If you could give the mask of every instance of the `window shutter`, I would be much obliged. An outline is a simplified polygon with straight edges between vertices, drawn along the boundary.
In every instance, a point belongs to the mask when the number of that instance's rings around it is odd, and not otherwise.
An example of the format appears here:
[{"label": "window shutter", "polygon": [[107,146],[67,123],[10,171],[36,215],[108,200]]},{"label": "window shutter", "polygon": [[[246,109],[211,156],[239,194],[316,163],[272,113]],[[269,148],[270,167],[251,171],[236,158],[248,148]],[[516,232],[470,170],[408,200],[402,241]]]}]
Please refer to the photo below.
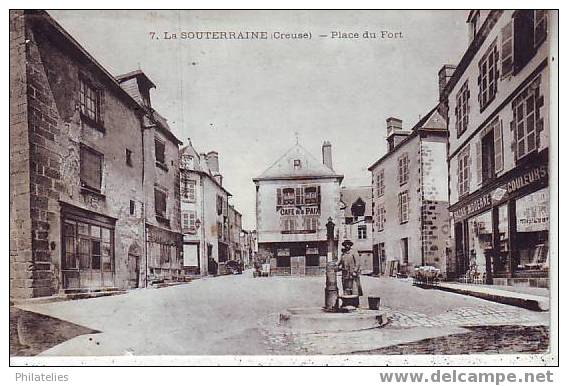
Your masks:
[{"label": "window shutter", "polygon": [[481,185],[482,179],[482,152],[481,141],[476,141],[476,163],[477,179],[477,183]]},{"label": "window shutter", "polygon": [[102,157],[86,148],[82,147],[81,150],[80,164],[81,182],[88,187],[100,190],[101,189],[102,171]]},{"label": "window shutter", "polygon": [[495,126],[494,124],[494,143],[495,153],[494,151],[495,159],[495,171],[498,172],[502,170],[504,166],[503,151],[502,121],[500,119]]},{"label": "window shutter", "polygon": [[280,206],[282,205],[282,190],[281,188],[277,188],[277,205]]},{"label": "window shutter", "polygon": [[512,73],[513,67],[514,56],[513,54],[514,50],[513,43],[514,45],[513,34],[513,22],[511,21],[501,29],[501,49],[502,53],[501,64],[501,76],[504,77]]}]

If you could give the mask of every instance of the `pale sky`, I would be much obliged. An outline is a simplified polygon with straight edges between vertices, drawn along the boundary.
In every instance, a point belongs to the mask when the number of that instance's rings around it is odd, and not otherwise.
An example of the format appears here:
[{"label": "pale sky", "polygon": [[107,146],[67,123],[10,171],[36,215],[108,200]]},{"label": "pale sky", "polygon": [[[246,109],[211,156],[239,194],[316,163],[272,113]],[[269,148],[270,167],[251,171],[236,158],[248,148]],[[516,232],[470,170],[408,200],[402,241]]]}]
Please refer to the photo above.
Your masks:
[{"label": "pale sky", "polygon": [[[438,102],[438,71],[444,63],[457,64],[467,46],[466,11],[82,11],[48,11],[66,30],[112,74],[117,75],[141,68],[158,87],[152,91],[152,104],[168,121],[175,134],[186,144],[189,136],[198,152],[219,151],[220,170],[224,177],[224,185],[233,195],[232,202],[243,215],[243,226],[247,229],[255,229],[255,190],[252,178],[260,174],[296,142],[296,132],[301,144],[315,156],[321,159],[321,143],[328,139],[333,145],[334,170],[345,175],[343,186],[370,185],[371,175],[367,168],[386,152],[386,118],[392,116],[402,118],[404,128],[409,129]],[[202,40],[162,39],[165,31],[178,34],[183,31],[224,31],[311,32],[312,40]],[[402,39],[335,39],[318,37],[336,32],[384,31],[402,32]],[[160,39],[150,39],[150,32],[155,32]]]}]

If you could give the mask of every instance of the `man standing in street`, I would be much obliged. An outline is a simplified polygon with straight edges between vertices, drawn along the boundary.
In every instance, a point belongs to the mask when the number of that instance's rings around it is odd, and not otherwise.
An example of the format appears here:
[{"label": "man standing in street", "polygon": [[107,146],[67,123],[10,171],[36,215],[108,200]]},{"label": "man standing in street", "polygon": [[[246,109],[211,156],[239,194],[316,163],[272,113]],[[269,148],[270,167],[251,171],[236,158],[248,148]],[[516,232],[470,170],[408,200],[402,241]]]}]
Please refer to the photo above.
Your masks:
[{"label": "man standing in street", "polygon": [[342,244],[344,253],[343,251],[338,267],[342,273],[342,283],[344,295],[351,295],[355,294],[359,296],[363,295],[360,279],[360,257],[357,251],[351,249],[354,243],[349,240],[345,240]]}]

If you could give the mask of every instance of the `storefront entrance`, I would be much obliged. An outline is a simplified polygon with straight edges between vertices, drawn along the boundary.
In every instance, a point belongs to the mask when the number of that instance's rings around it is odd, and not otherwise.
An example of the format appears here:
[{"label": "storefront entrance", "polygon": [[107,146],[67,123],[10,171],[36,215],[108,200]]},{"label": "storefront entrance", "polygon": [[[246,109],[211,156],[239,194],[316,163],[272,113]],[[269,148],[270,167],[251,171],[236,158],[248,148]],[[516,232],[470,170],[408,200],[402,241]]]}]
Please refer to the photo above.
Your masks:
[{"label": "storefront entrance", "polygon": [[63,289],[96,289],[114,286],[114,225],[116,220],[111,218],[66,205],[62,209],[62,285]]}]

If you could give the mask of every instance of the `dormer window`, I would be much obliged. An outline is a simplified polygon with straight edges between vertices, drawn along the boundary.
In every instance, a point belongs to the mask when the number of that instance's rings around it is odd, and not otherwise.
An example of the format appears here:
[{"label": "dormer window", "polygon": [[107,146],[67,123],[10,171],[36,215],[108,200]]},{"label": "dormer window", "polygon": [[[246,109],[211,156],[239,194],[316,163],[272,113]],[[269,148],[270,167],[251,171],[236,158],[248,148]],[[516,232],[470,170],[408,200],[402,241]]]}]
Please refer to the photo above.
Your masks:
[{"label": "dormer window", "polygon": [[294,162],[294,170],[298,170],[301,169],[301,160],[299,159],[295,159]]}]

